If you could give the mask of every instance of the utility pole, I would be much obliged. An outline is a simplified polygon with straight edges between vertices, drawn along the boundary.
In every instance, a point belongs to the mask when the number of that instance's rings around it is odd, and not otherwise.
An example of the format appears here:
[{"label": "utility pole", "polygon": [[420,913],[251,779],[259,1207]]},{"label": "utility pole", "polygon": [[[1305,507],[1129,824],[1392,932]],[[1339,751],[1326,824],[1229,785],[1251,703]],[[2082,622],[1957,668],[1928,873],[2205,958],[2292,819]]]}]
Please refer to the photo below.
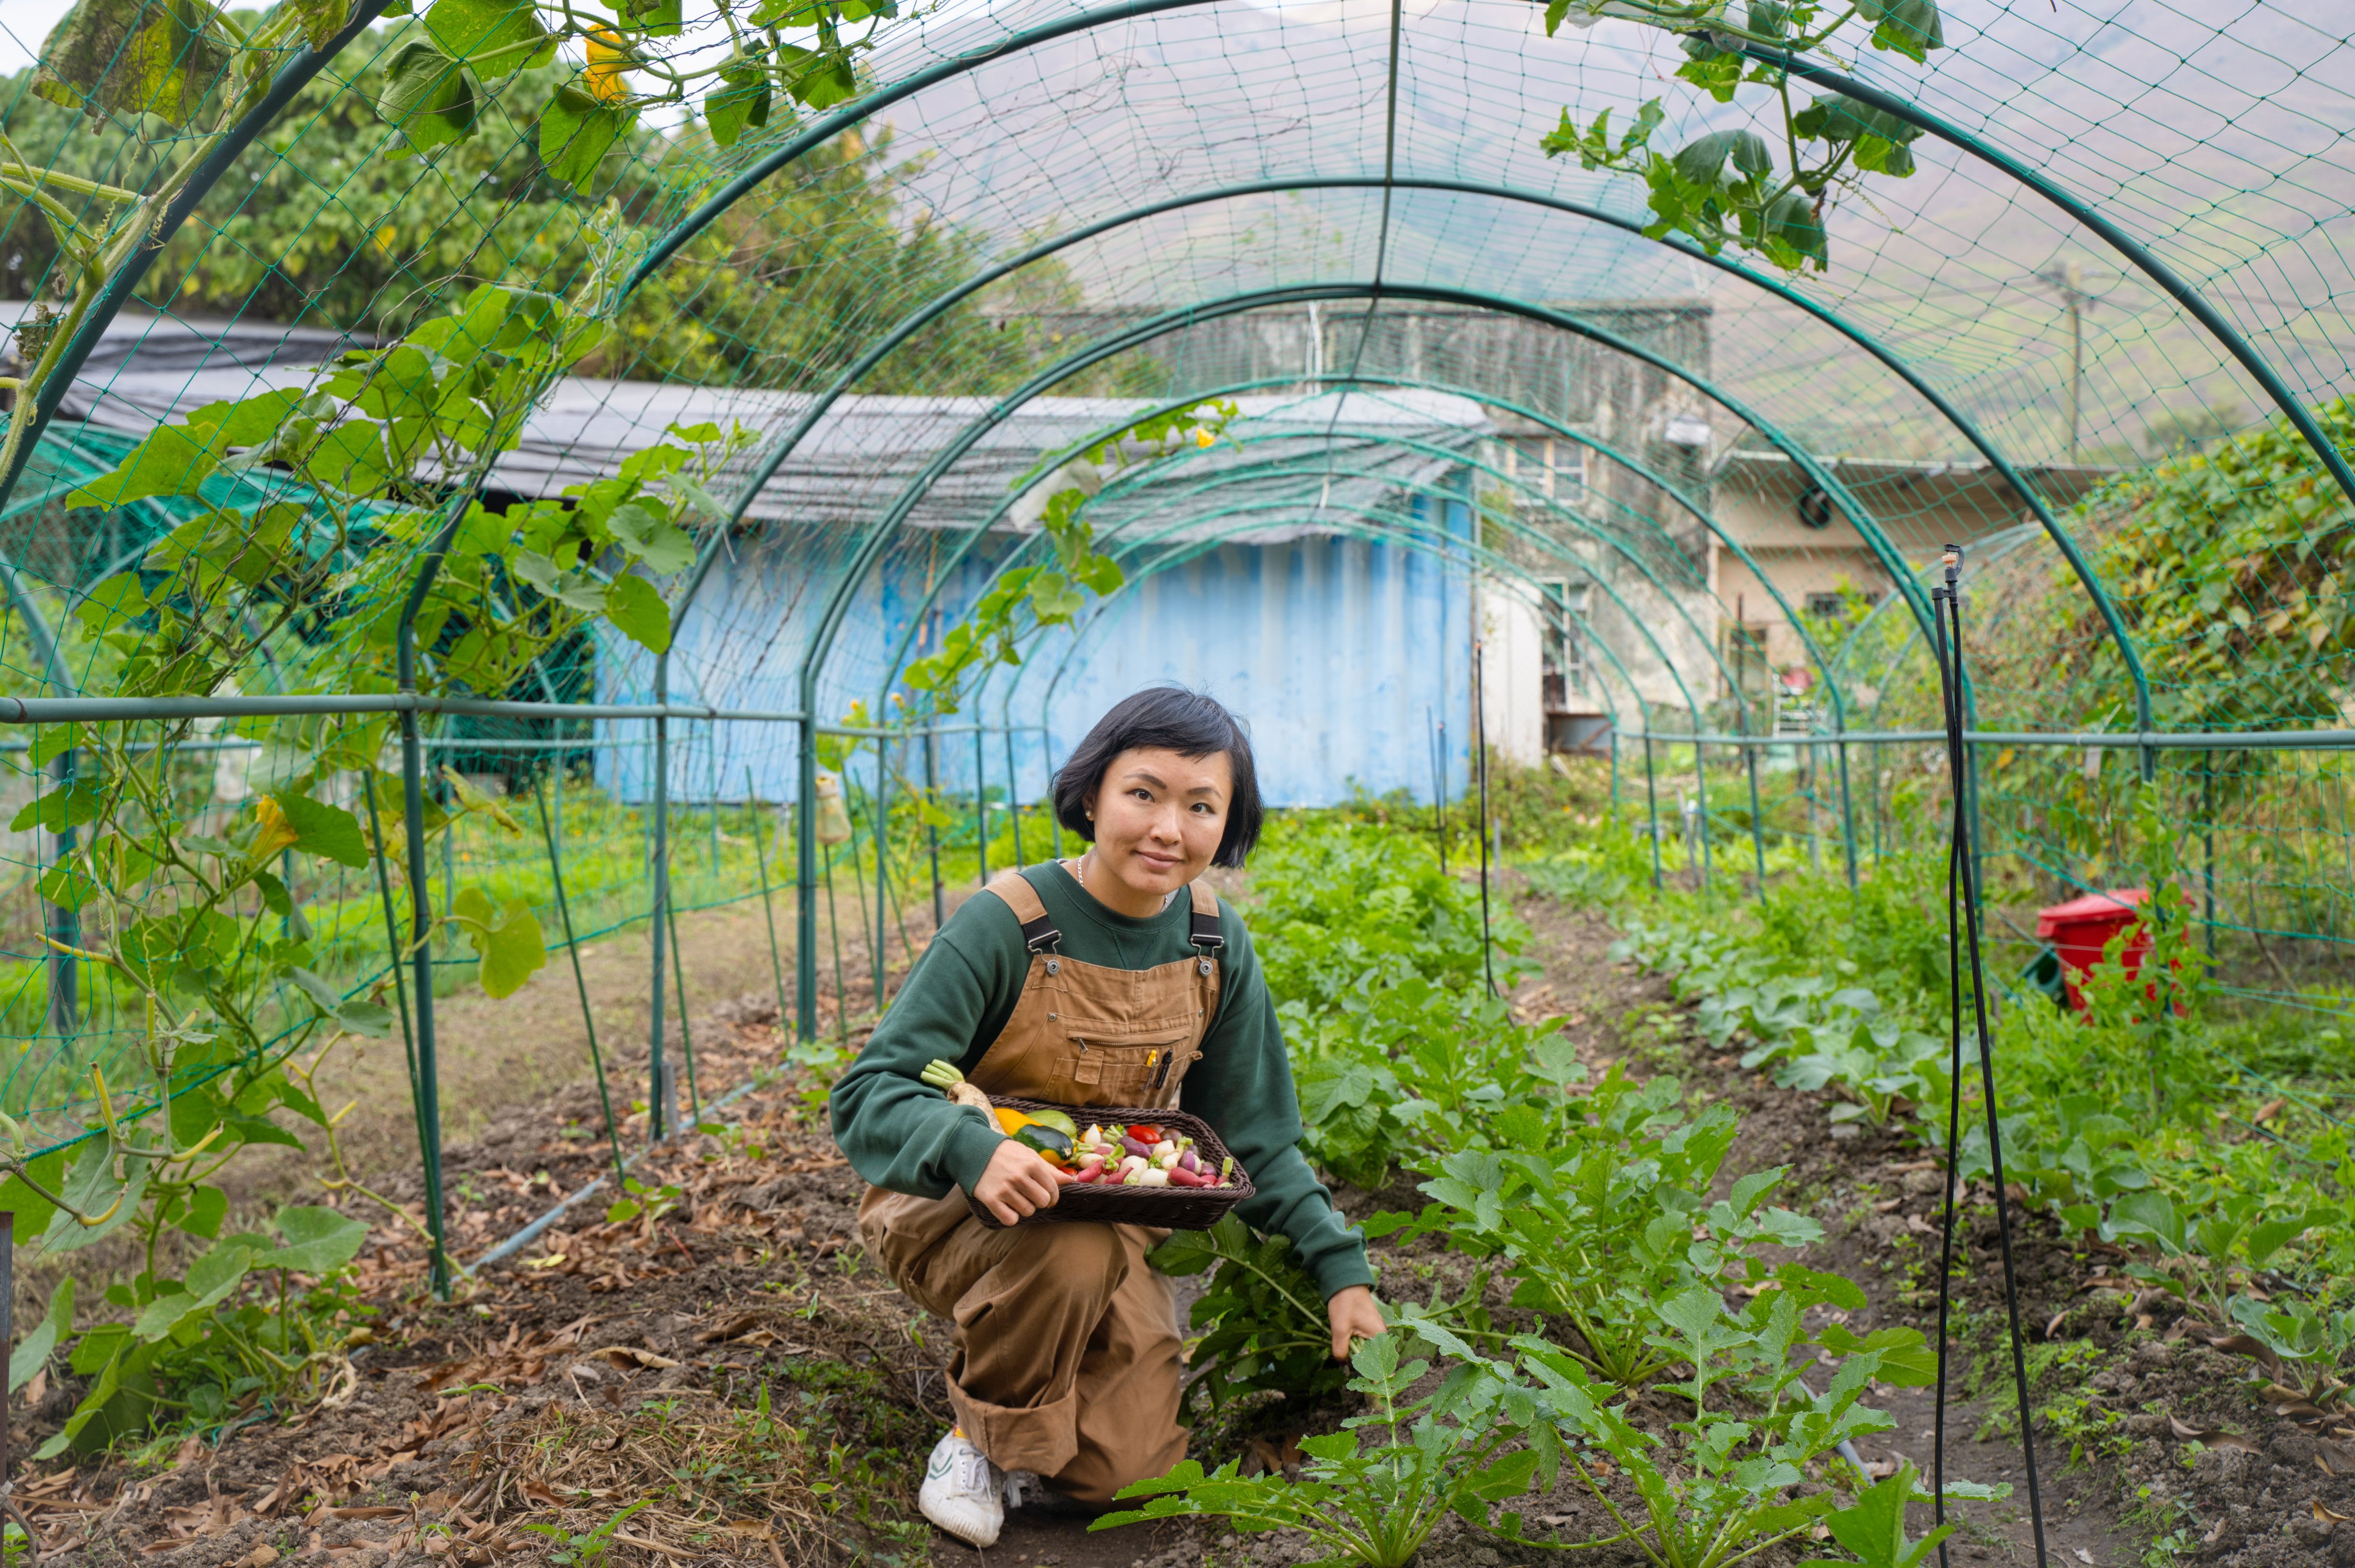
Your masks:
[{"label": "utility pole", "polygon": [[2074,260],[2041,271],[2037,277],[2058,291],[2069,316],[2072,358],[2068,404],[2068,459],[2073,465],[2080,461],[2081,443],[2083,362],[2083,316],[2095,304],[2095,297],[2083,292],[2082,262]]}]

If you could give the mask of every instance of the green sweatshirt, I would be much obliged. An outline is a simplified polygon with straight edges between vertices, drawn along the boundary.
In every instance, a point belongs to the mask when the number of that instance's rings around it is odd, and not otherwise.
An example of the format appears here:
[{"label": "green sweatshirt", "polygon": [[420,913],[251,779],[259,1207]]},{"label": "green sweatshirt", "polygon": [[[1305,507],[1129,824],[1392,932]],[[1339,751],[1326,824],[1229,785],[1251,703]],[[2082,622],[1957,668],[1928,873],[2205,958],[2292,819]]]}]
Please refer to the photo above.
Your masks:
[{"label": "green sweatshirt", "polygon": [[[1013,912],[996,896],[975,896],[954,913],[918,962],[867,1046],[833,1088],[829,1103],[837,1142],[859,1175],[876,1187],[935,1198],[955,1186],[970,1191],[1004,1136],[981,1110],[954,1104],[919,1081],[922,1069],[936,1057],[973,1070],[1013,1012],[1031,963]],[[1275,1011],[1241,918],[1221,900],[1220,996],[1216,1016],[1181,1088],[1181,1107],[1207,1121],[1252,1179],[1256,1193],[1236,1211],[1258,1231],[1286,1235],[1326,1295],[1373,1282],[1361,1235],[1343,1221],[1296,1146],[1304,1131]],[[1105,908],[1058,863],[1023,870],[1062,936],[1059,952],[1077,961],[1124,970],[1145,969],[1197,956],[1188,942],[1190,901],[1182,894],[1155,917],[1135,920]]]}]

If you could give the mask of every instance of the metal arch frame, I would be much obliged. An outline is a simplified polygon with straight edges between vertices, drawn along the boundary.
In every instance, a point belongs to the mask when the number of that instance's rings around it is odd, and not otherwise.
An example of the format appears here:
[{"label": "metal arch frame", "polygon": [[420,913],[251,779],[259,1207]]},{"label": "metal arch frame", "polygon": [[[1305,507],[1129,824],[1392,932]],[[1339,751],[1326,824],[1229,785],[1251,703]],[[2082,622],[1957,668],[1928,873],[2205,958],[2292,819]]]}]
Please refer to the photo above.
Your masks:
[{"label": "metal arch frame", "polygon": [[[909,628],[903,631],[886,666],[882,685],[879,689],[878,701],[879,711],[886,699],[890,686],[902,667],[912,639],[924,613],[931,608],[946,586],[945,572],[961,565],[982,540],[987,538],[991,528],[1004,517],[1021,497],[1018,492],[1000,504],[981,523],[967,530],[956,549],[942,566],[942,572],[936,575],[934,583],[918,602],[911,613]],[[1235,383],[1195,393],[1165,408],[1149,411],[1146,417],[1160,412],[1172,411],[1197,404],[1208,399],[1231,395],[1263,386],[1299,384],[1296,379],[1282,379]],[[1136,421],[1132,418],[1119,422],[1100,427],[1076,443],[1066,446],[1065,452],[1082,451]],[[1681,688],[1686,691],[1689,706],[1697,713],[1689,689],[1684,687],[1681,677],[1675,670],[1673,662],[1668,659],[1665,651],[1658,647],[1657,640],[1649,637],[1648,628],[1630,612],[1630,618],[1654,645],[1654,652],[1658,653]],[[1117,479],[1115,485],[1142,485],[1145,475],[1162,462],[1182,460],[1188,453],[1181,453],[1169,459],[1157,460],[1142,465],[1136,470]],[[1036,537],[1018,540],[1014,549],[996,564],[996,571],[1001,572],[1024,551],[1033,546]],[[1428,486],[1408,486],[1430,493],[1449,503],[1465,505],[1469,508],[1484,510],[1476,502],[1464,501],[1462,497],[1433,490]],[[1455,453],[1442,453],[1437,449],[1431,449],[1437,454],[1444,455],[1456,465],[1465,467],[1486,467],[1465,458],[1465,454]],[[1221,483],[1232,482],[1236,475],[1231,474],[1224,475],[1206,475],[1202,484],[1195,489],[1209,488]],[[1140,539],[1123,539],[1124,547],[1131,548],[1164,537],[1168,530],[1164,529]],[[1620,541],[1611,540],[1592,529],[1581,529],[1591,537],[1602,538],[1635,560],[1634,557]],[[1577,514],[1549,501],[1549,507],[1576,520]],[[1657,587],[1660,586],[1641,561],[1637,560],[1636,566]],[[1384,379],[1388,385],[1412,386],[1419,384],[1395,379]],[[1337,377],[1319,379],[1345,382],[1360,379]],[[1715,658],[1715,649],[1703,636],[1701,641]],[[1713,523],[1702,513],[1695,512],[1710,526],[1714,527]],[[1825,669],[1827,685],[1831,679],[1828,666]],[[1506,484],[1518,484],[1517,480],[1506,479]],[[1516,569],[1502,575],[1518,574]],[[1810,637],[1807,644],[1813,652],[1814,645]],[[1723,673],[1722,659],[1716,660]],[[1685,618],[1689,625],[1692,623],[1689,614]],[[1613,592],[1614,602],[1618,602],[1616,594]],[[1550,544],[1557,542],[1549,539],[1545,541]],[[1393,439],[1377,437],[1377,441]],[[1606,584],[1606,592],[1614,592]],[[1625,603],[1621,602],[1622,610],[1625,610]],[[1398,444],[1416,444],[1402,442]],[[1643,471],[1641,465],[1632,465]],[[1113,486],[1107,486],[1107,494]]]},{"label": "metal arch frame", "polygon": [[[1307,176],[1231,185],[1135,207],[1038,244],[976,274],[921,307],[847,368],[803,416],[758,474],[745,506],[839,396],[910,336],[959,302],[1036,260],[1135,221],[1188,207],[1249,196],[1315,189],[1433,190],[1518,202],[1580,217],[1647,239],[1640,223],[1586,203],[1515,187],[1443,179]],[[2138,723],[2147,730],[2152,720],[2149,685],[2139,654],[2109,594],[2042,496],[1967,415],[1872,335],[1787,285],[1682,240],[1661,239],[1663,247],[1757,286],[1838,331],[1894,373],[1961,433],[2018,494],[2053,540],[2112,632],[2134,687]],[[773,173],[819,140],[815,127],[769,169]],[[678,598],[681,604],[694,594],[710,563],[700,560]]]},{"label": "metal arch frame", "polygon": [[[936,482],[987,432],[1057,382],[1099,361],[1197,322],[1295,301],[1366,298],[1373,285],[1357,283],[1291,286],[1247,291],[1157,315],[1048,365],[974,420],[916,475],[862,540],[822,609],[804,655],[804,709],[813,700],[806,687],[829,649],[850,595],[891,533]],[[1623,351],[1708,395],[1770,439],[1859,523],[1859,528],[1923,623],[1926,621],[1913,573],[1849,490],[1798,443],[1713,383],[1609,332],[1562,312],[1503,296],[1435,286],[1384,283],[1386,296],[1457,304],[1525,317]],[[1168,406],[1179,409],[1202,400],[1199,394]],[[739,506],[748,505],[757,483]]]},{"label": "metal arch frame", "polygon": [[[1739,543],[1723,535],[1714,519],[1674,485],[1646,464],[1626,456],[1609,445],[1571,431],[1551,418],[1505,401],[1494,401],[1491,405],[1521,413],[1559,432],[1574,442],[1591,446],[1624,463],[1633,470],[1653,480],[1710,530],[1723,539],[1752,570],[1785,612],[1824,677],[1827,690],[1832,699],[1836,728],[1833,739],[1838,765],[1844,843],[1844,866],[1852,887],[1855,880],[1856,865],[1853,850],[1853,808],[1846,742],[1838,738],[1845,729],[1845,703],[1839,692],[1837,676],[1810,635],[1769,578]],[[901,667],[924,611],[930,607],[946,583],[944,578],[936,577],[934,585],[919,603],[891,656],[883,685],[878,691],[878,711],[881,710],[893,675]],[[986,538],[989,528],[1009,510],[1018,498],[1018,495],[1000,504],[982,524],[968,531],[944,566],[952,570],[962,563],[983,539]],[[1264,386],[1289,386],[1300,384],[1297,379],[1283,378],[1253,382],[1236,383],[1199,394],[1153,411],[1170,411],[1199,401],[1206,397],[1226,396]],[[1398,378],[1360,376],[1348,378],[1335,377],[1319,379],[1344,383],[1354,381],[1374,384],[1407,387],[1424,385]],[[1067,453],[1082,451],[1118,427],[1105,426],[1063,449]],[[1160,462],[1180,460],[1187,454],[1180,453],[1174,459],[1161,460],[1141,466],[1135,476],[1141,483],[1141,476]],[[1623,668],[1623,677],[1629,680],[1631,691],[1641,700],[1640,688],[1634,685],[1632,676],[1626,676]],[[1596,641],[1616,660],[1616,656],[1600,637]],[[1124,475],[1116,484],[1130,482],[1132,476]],[[1006,563],[1001,561],[998,568],[1002,571]],[[1477,396],[1465,391],[1466,396]]]},{"label": "metal arch frame", "polygon": [[[909,614],[909,622],[886,665],[878,693],[877,710],[883,711],[889,691],[903,665],[916,629],[947,584],[946,571],[954,570],[988,534],[991,527],[1021,498],[1018,492],[1001,504],[978,525],[966,530],[963,539]],[[1645,619],[1627,603],[1609,581],[1596,580],[1649,645],[1684,697],[1689,712],[1698,724],[1701,708],[1678,667]],[[1580,530],[1619,552],[1668,600],[1731,684],[1732,677],[1712,643],[1693,622],[1691,615],[1626,543],[1590,527]],[[1185,519],[1141,535],[1130,531],[1143,517],[1124,520],[1119,539],[1121,549],[1132,555],[1148,549],[1175,531],[1200,525],[1199,517]],[[1461,453],[1397,438],[1376,437],[1379,442],[1442,457],[1456,467],[1487,472],[1519,490],[1529,487]],[[1436,486],[1403,480],[1393,486],[1423,496],[1442,507],[1460,504],[1475,514],[1493,515],[1491,508]],[[1444,546],[1423,543],[1415,535],[1412,517],[1378,527],[1365,537],[1390,539],[1395,534],[1410,546],[1444,556]],[[1467,542],[1466,549],[1496,576],[1530,581],[1525,569],[1495,552]],[[1573,618],[1604,652],[1640,701],[1640,688],[1611,647],[1582,617]],[[1200,489],[1235,482],[1245,475],[1231,472],[1205,476],[1202,485],[1161,498],[1164,504],[1179,504]],[[1517,537],[1529,539],[1559,553],[1566,549],[1561,541],[1510,519],[1504,519]],[[999,575],[1035,545],[1038,535],[1021,539],[993,569]],[[1135,422],[1133,417],[1104,427],[1082,439],[1072,450],[1081,450]],[[1293,507],[1297,503],[1273,500],[1209,514],[1214,518],[1250,511]],[[1380,518],[1397,514],[1348,503],[1339,509],[1367,518]],[[1181,559],[1192,559],[1197,550],[1156,560],[1142,574],[1149,576]],[[1223,387],[1188,398],[1177,406],[1183,407],[1237,389]],[[1549,508],[1578,523],[1585,521],[1568,508],[1548,501]],[[1001,701],[1001,721],[1010,722],[1011,686]],[[974,695],[976,706],[986,700],[987,675],[985,671],[982,688]],[[1268,472],[1263,467],[1252,471],[1255,476]]]},{"label": "metal arch frame", "polygon": [[[1881,109],[1970,154],[2042,197],[2116,249],[2199,320],[2265,389],[2349,495],[2355,497],[2355,474],[2267,362],[2198,292],[2123,229],[2052,180],[1928,110],[1841,73],[1761,46],[1745,45],[1749,57]],[[313,77],[368,27],[386,7],[385,0],[365,0],[346,27],[324,49],[304,48],[279,74],[263,98],[239,121],[165,210],[154,234],[112,278],[36,400],[34,432],[0,481],[0,498],[11,490],[35,440],[106,325],[114,318],[151,260],[232,162]],[[932,65],[837,110],[762,157],[666,232],[633,269],[622,290],[624,296],[743,196],[811,148],[935,83],[1062,37],[1124,20],[1208,3],[1204,0],[1129,0],[1124,4],[1064,17]],[[2104,594],[2042,503],[1946,401],[1876,343],[1812,301],[1732,263],[1672,240],[1668,247],[1758,283],[1833,325],[1895,369],[1980,448],[2037,511],[2105,616],[2136,679],[2138,709],[2147,729],[2148,694],[2136,651]],[[1424,187],[1525,198],[1529,194],[1461,182],[1401,181],[1387,172],[1381,179],[1360,178],[1348,183],[1387,190]],[[1541,202],[1638,232],[1629,220],[1549,197]],[[1327,181],[1262,182],[1264,189],[1303,189]]]},{"label": "metal arch frame", "polygon": [[[917,503],[984,434],[1058,382],[1101,360],[1184,326],[1276,304],[1372,297],[1373,285],[1359,283],[1251,290],[1158,315],[1046,366],[968,423],[903,488],[900,496],[866,534],[824,604],[805,646],[797,680],[803,727],[797,784],[801,800],[815,798],[815,678],[853,594],[885,545]],[[1929,617],[1913,574],[1859,501],[1806,449],[1714,383],[1616,334],[1561,311],[1500,295],[1429,285],[1387,284],[1382,291],[1392,298],[1456,304],[1522,316],[1614,348],[1707,395],[1757,430],[1801,467],[1850,517],[1913,611],[1925,640],[1929,638]],[[803,953],[815,953],[814,867],[815,863],[815,816],[797,812],[797,941]],[[781,446],[747,485],[734,510],[739,518],[790,449]],[[721,529],[705,553],[679,600],[681,606],[705,578],[728,529]],[[805,1039],[815,1039],[815,996],[805,985],[799,1021]]]}]

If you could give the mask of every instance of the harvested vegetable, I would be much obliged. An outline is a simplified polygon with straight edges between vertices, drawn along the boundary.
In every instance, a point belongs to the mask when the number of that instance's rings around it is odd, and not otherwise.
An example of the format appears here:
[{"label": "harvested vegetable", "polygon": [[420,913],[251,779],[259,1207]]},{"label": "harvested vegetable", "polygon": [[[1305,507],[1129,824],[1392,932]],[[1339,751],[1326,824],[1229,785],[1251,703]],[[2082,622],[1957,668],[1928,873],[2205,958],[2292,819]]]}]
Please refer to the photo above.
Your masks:
[{"label": "harvested vegetable", "polygon": [[1078,1141],[1079,1130],[1066,1113],[1050,1107],[1045,1107],[1027,1114],[1033,1123],[1059,1130],[1068,1138]]},{"label": "harvested vegetable", "polygon": [[1061,1166],[1068,1161],[1073,1151],[1072,1139],[1059,1129],[1032,1121],[1012,1131],[1009,1135],[1015,1142],[1031,1149],[1051,1164]]},{"label": "harvested vegetable", "polygon": [[966,1079],[954,1063],[943,1059],[933,1059],[923,1070],[919,1078],[928,1085],[942,1090],[953,1103],[972,1105],[988,1113],[994,1109],[986,1094]]},{"label": "harvested vegetable", "polygon": [[1132,1124],[1125,1130],[1127,1136],[1148,1146],[1160,1142],[1167,1136],[1159,1125],[1152,1124]]}]

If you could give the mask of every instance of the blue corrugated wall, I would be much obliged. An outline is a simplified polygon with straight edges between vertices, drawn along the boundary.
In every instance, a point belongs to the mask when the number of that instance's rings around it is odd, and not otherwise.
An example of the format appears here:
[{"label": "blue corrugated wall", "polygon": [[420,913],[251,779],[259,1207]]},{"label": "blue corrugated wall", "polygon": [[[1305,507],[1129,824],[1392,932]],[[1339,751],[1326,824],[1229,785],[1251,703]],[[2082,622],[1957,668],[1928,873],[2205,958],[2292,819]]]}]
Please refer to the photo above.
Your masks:
[{"label": "blue corrugated wall", "polygon": [[[1445,722],[1445,786],[1452,796],[1464,791],[1469,757],[1470,585],[1461,567],[1423,549],[1359,539],[1319,535],[1273,546],[1222,545],[1132,583],[1076,632],[1055,630],[1035,642],[1023,667],[996,670],[958,719],[1026,727],[1012,741],[990,733],[977,756],[971,734],[941,739],[940,782],[954,793],[970,794],[976,773],[993,795],[1005,792],[1010,765],[1020,799],[1045,795],[1050,772],[1107,707],[1132,690],[1167,680],[1212,692],[1250,724],[1263,792],[1271,805],[1321,805],[1402,788],[1424,802],[1433,795],[1433,720]],[[741,709],[795,709],[795,658],[823,593],[812,574],[773,552],[759,564],[720,565],[677,630],[670,676],[673,699]],[[840,718],[856,700],[875,706],[884,667],[924,598],[928,571],[923,553],[911,552],[871,578],[857,595],[818,685],[820,715]],[[671,788],[677,799],[743,798],[747,782],[761,799],[792,800],[795,775],[791,726],[675,724]],[[968,561],[943,582],[937,626],[953,624],[994,576],[993,564]],[[645,795],[645,751],[600,752],[600,778],[629,799]],[[599,683],[609,699],[638,700],[650,687],[650,660],[607,658]],[[1468,510],[1449,503],[1444,527],[1457,539],[1469,530]],[[872,748],[850,768],[863,784],[871,779]],[[897,763],[920,779],[922,760],[913,747]],[[646,725],[611,725],[616,734],[644,735]]]}]

